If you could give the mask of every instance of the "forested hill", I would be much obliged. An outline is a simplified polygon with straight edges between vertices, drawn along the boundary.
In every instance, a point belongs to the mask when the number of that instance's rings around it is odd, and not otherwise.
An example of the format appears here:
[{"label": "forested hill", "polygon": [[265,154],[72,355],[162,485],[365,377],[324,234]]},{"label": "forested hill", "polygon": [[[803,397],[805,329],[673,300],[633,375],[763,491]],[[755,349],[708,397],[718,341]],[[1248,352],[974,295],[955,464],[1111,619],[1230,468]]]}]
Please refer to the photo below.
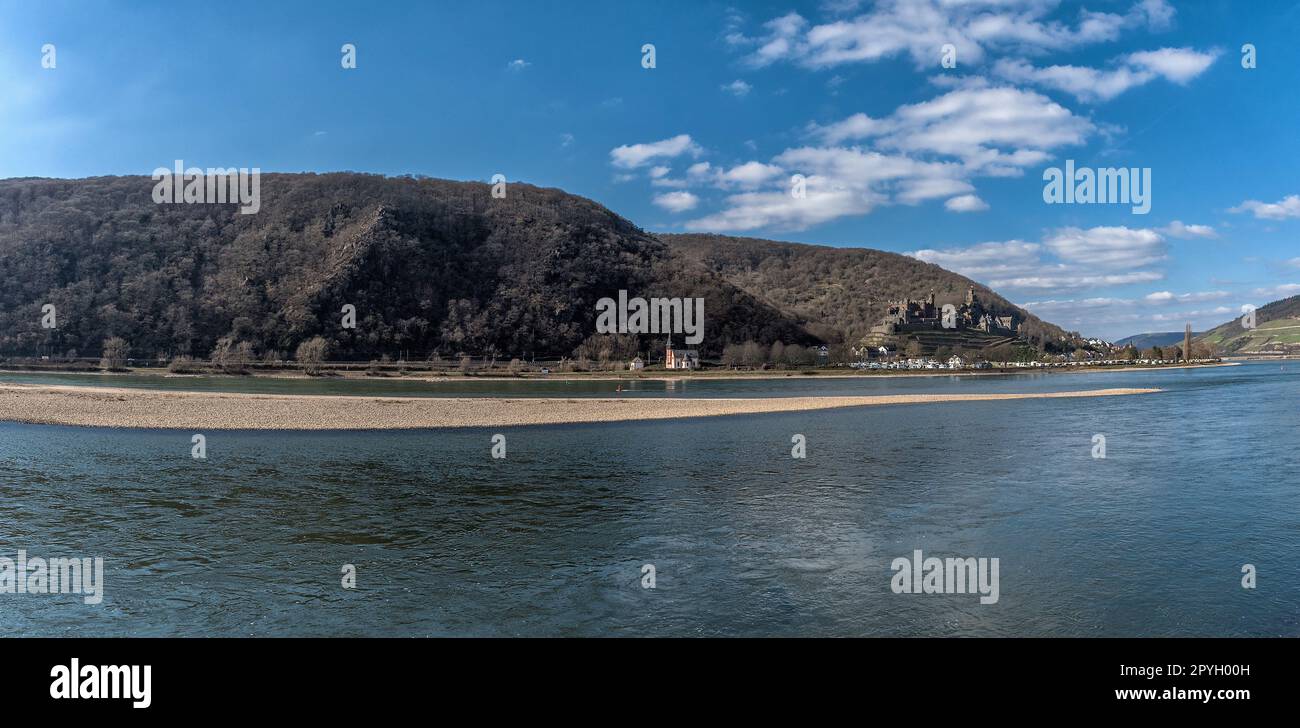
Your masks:
[{"label": "forested hill", "polygon": [[[493,199],[488,184],[341,173],[261,176],[261,211],[241,216],[234,205],[158,204],[152,201],[153,181],[145,177],[0,181],[0,352],[21,353],[76,351],[96,357],[105,337],[122,336],[136,357],[183,354],[205,357],[221,337],[253,344],[256,353],[293,352],[298,343],[317,334],[331,340],[334,357],[363,359],[406,352],[420,357],[434,350],[507,356],[566,355],[594,331],[595,301],[623,289],[643,295],[704,295],[711,344],[721,337],[798,340],[811,338],[782,316],[711,276],[680,270],[662,242],[596,203],[558,190],[511,183],[504,199]],[[40,308],[47,302],[56,305],[58,329],[42,330]],[[343,305],[356,306],[356,329],[340,327]]]},{"label": "forested hill", "polygon": [[[0,181],[0,355],[98,355],[104,338],[125,338],[134,357],[207,356],[220,339],[250,343],[258,356],[291,356],[298,343],[319,334],[330,341],[334,359],[464,352],[512,357],[568,355],[594,331],[595,301],[623,289],[641,296],[701,296],[706,303],[705,353],[714,355],[728,342],[830,343],[873,323],[875,301],[891,295],[923,295],[938,284],[940,292],[965,291],[965,279],[924,263],[872,251],[853,251],[877,263],[868,306],[854,300],[864,294],[841,277],[854,271],[826,268],[827,253],[808,257],[787,252],[808,247],[764,242],[793,282],[799,275],[819,292],[820,307],[760,285],[735,264],[719,266],[718,254],[703,257],[691,238],[656,238],[595,202],[557,190],[510,183],[505,199],[494,199],[488,184],[347,173],[261,175],[261,211],[242,216],[234,204],[159,204],[152,201],[153,180],[147,177],[105,177],[75,180],[13,179]],[[44,304],[56,306],[57,329],[41,328]],[[356,329],[340,327],[343,305],[356,306]],[[835,285],[846,286],[838,307],[834,305]]]},{"label": "forested hill", "polygon": [[823,339],[843,336],[856,341],[883,317],[890,300],[922,298],[935,290],[937,305],[963,303],[971,284],[984,305],[998,315],[1013,315],[1022,325],[1022,334],[1042,346],[1050,342],[1059,342],[1065,331],[1016,306],[983,285],[939,267],[908,256],[866,248],[840,248],[706,234],[660,235],[678,253],[724,278],[729,283],[803,322],[811,333]]},{"label": "forested hill", "polygon": [[1178,345],[1184,341],[1184,331],[1171,331],[1169,332],[1153,332],[1131,335],[1112,342],[1118,347],[1126,347],[1131,346],[1142,351],[1155,347],[1160,347]]}]

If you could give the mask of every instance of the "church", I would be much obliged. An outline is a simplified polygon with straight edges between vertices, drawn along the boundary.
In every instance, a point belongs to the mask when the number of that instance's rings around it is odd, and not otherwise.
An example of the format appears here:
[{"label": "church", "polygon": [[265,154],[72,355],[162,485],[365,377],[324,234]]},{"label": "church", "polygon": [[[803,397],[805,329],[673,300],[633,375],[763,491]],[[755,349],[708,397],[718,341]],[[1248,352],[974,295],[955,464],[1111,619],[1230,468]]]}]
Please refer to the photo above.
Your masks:
[{"label": "church", "polygon": [[692,349],[673,349],[671,338],[669,338],[666,346],[665,357],[665,369],[691,370],[699,368],[699,355],[698,350]]}]

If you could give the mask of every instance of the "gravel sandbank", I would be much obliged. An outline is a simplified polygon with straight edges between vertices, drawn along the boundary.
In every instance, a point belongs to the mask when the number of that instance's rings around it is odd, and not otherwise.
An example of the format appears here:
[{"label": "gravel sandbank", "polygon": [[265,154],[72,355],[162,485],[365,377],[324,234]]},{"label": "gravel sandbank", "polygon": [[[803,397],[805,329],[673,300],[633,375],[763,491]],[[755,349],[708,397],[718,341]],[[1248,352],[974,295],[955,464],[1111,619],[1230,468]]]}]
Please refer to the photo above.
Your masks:
[{"label": "gravel sandbank", "polygon": [[301,430],[413,429],[608,422],[820,410],[847,407],[975,401],[1093,397],[1155,393],[1160,389],[1136,388],[1001,394],[914,394],[854,396],[739,398],[433,398],[188,392],[99,387],[4,384],[0,386],[0,419],[30,423],[123,428]]}]

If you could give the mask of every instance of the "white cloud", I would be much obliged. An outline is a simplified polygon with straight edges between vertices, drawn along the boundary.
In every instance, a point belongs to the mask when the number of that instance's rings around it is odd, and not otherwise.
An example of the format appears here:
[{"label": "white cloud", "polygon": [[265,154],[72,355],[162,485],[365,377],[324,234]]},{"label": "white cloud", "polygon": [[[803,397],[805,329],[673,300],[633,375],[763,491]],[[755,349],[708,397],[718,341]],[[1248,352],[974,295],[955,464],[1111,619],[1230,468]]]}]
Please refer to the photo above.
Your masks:
[{"label": "white cloud", "polygon": [[751,85],[742,80],[738,79],[728,84],[723,84],[720,89],[737,97],[742,97],[748,94],[752,89]]},{"label": "white cloud", "polygon": [[1252,291],[1252,295],[1271,300],[1300,295],[1300,284],[1294,283],[1267,287],[1257,288]]},{"label": "white cloud", "polygon": [[729,190],[737,189],[752,190],[779,178],[784,178],[782,167],[757,161],[750,161],[728,168],[714,166],[707,162],[698,162],[687,168],[686,182],[693,185],[707,185],[718,189]]},{"label": "white cloud", "polygon": [[1153,30],[1167,30],[1172,23],[1175,13],[1173,6],[1166,0],[1141,0],[1131,11],[1134,15],[1143,16],[1148,27]]},{"label": "white cloud", "polygon": [[789,169],[854,182],[862,186],[868,186],[877,182],[919,177],[938,176],[956,177],[963,173],[960,165],[951,163],[925,162],[902,155],[877,152],[855,147],[802,147],[785,150],[774,159],[778,164]]},{"label": "white cloud", "polygon": [[1219,51],[1200,52],[1187,48],[1168,48],[1133,53],[1126,57],[1128,63],[1157,75],[1169,81],[1180,84],[1185,84],[1205,71],[1219,55]]},{"label": "white cloud", "polygon": [[957,48],[959,63],[979,63],[990,49],[1017,49],[1029,52],[1070,49],[1089,44],[1116,40],[1124,29],[1167,27],[1175,11],[1163,0],[1141,0],[1124,15],[1080,9],[1071,24],[1049,19],[1058,4],[1049,0],[880,0],[867,12],[854,18],[813,25],[794,12],[765,23],[762,35],[750,39],[737,32],[730,33],[734,45],[751,49],[745,61],[756,68],[785,60],[813,69],[858,62],[872,62],[907,54],[920,68],[939,65],[941,45],[951,43]]},{"label": "white cloud", "polygon": [[949,197],[955,195],[959,197],[975,197],[966,193],[974,189],[971,184],[963,180],[941,176],[933,176],[902,180],[898,185],[895,199],[903,204],[914,205],[928,200]]},{"label": "white cloud", "polygon": [[648,172],[652,186],[663,188],[684,188],[688,186],[688,182],[686,180],[674,178],[668,176],[671,171],[670,167],[663,165],[659,165],[651,168]]},{"label": "white cloud", "polygon": [[1045,246],[1061,259],[1069,262],[1108,269],[1123,270],[1147,266],[1166,259],[1166,245],[1161,235],[1153,229],[1134,229],[1118,226],[1084,229],[1069,227],[1058,230],[1045,240]]},{"label": "white cloud", "polygon": [[1227,298],[1232,295],[1226,291],[1212,291],[1178,294],[1174,294],[1168,291],[1159,291],[1146,295],[1143,300],[1149,303],[1163,304],[1168,303],[1199,303]]},{"label": "white cloud", "polygon": [[926,102],[900,107],[889,120],[890,130],[879,139],[882,146],[909,152],[926,152],[958,157],[974,168],[1003,165],[1018,168],[1045,160],[1044,150],[1066,145],[1079,145],[1095,127],[1087,119],[1076,116],[1064,107],[1037,93],[1008,87],[959,88]]},{"label": "white cloud", "polygon": [[[724,200],[725,210],[693,222],[702,228],[715,223],[734,231],[773,224],[786,229],[799,229],[842,216],[864,214],[882,204],[917,204],[931,200],[953,200],[946,206],[952,211],[972,211],[987,207],[975,194],[972,178],[983,176],[1019,176],[1027,166],[1043,163],[1055,147],[1082,143],[1094,129],[1093,124],[1040,94],[1008,87],[974,86],[951,90],[929,101],[903,106],[887,117],[877,120],[860,113],[825,126],[810,123],[806,132],[824,145],[788,148],[766,164],[751,161],[725,172],[700,162],[688,169],[687,180],[726,189],[756,189],[765,184],[782,188],[767,194],[732,195]],[[797,173],[806,177],[809,195],[800,201],[789,197],[784,175]],[[811,208],[805,213],[796,212],[800,204]]]},{"label": "white cloud", "polygon": [[532,65],[523,59],[514,59],[507,64],[507,69],[513,71],[518,72],[523,70]]},{"label": "white cloud", "polygon": [[754,161],[750,161],[732,168],[721,173],[720,180],[725,184],[734,184],[744,187],[755,187],[782,175],[782,169],[777,166]]},{"label": "white cloud", "polygon": [[1150,74],[1142,75],[1130,68],[1123,67],[1108,71],[1103,71],[1086,67],[1060,65],[1038,68],[1023,60],[1002,59],[994,65],[993,72],[998,77],[1018,83],[1029,83],[1069,93],[1083,101],[1107,100],[1135,86],[1145,83],[1155,77]]},{"label": "white cloud", "polygon": [[688,167],[687,172],[688,176],[696,178],[702,177],[708,174],[711,169],[711,164],[708,162],[698,162]]},{"label": "white cloud", "polygon": [[1236,207],[1230,209],[1230,212],[1252,212],[1257,219],[1267,219],[1278,220],[1296,217],[1300,217],[1300,195],[1289,195],[1279,202],[1273,203],[1265,203],[1253,200],[1249,200]]},{"label": "white cloud", "polygon": [[1077,299],[1056,299],[1026,302],[1019,305],[1041,317],[1069,329],[1079,330],[1089,335],[1099,335],[1112,340],[1138,333],[1175,330],[1180,332],[1184,323],[1191,323],[1195,331],[1207,330],[1239,314],[1238,310],[1226,305],[1209,308],[1187,308],[1188,299],[1172,295],[1171,299],[1096,297]]},{"label": "white cloud", "polygon": [[1206,225],[1192,224],[1185,224],[1180,221],[1175,220],[1159,231],[1171,237],[1183,239],[1194,238],[1218,238],[1218,233],[1211,227]]},{"label": "white cloud", "polygon": [[973,194],[966,194],[948,199],[945,203],[945,208],[950,211],[955,212],[976,212],[988,210],[989,206],[980,198]]},{"label": "white cloud", "polygon": [[1058,265],[1046,268],[1033,274],[1015,278],[993,281],[987,285],[1001,289],[1024,291],[1044,291],[1065,292],[1158,281],[1164,279],[1164,274],[1157,271],[1139,271],[1123,273],[1081,274],[1068,266]]},{"label": "white cloud", "polygon": [[998,242],[985,242],[966,247],[941,250],[925,249],[909,252],[908,255],[981,281],[1016,278],[1030,275],[1042,269],[1041,244],[1018,240]]},{"label": "white cloud", "polygon": [[1206,70],[1219,55],[1219,51],[1201,52],[1186,48],[1163,48],[1158,50],[1129,54],[1118,59],[1116,67],[1106,70],[1070,65],[1055,65],[1044,67],[1036,67],[1024,60],[1001,59],[993,66],[993,73],[999,77],[1018,83],[1028,83],[1069,93],[1081,101],[1092,102],[1109,100],[1130,89],[1161,78],[1180,84],[1185,84]]},{"label": "white cloud", "polygon": [[[1155,323],[1174,322],[1193,322],[1199,319],[1203,321],[1208,317],[1214,317],[1210,324],[1215,325],[1222,323],[1224,319],[1236,315],[1236,311],[1228,306],[1219,306],[1209,309],[1182,310],[1174,312],[1166,312],[1154,313],[1150,315],[1150,321]],[[1209,327],[1193,324],[1193,330],[1200,330]]]},{"label": "white cloud", "polygon": [[842,120],[823,127],[813,123],[809,124],[808,131],[819,137],[827,144],[839,144],[845,141],[865,138],[879,134],[885,129],[883,123],[870,117],[864,113],[858,112]]},{"label": "white cloud", "polygon": [[673,158],[686,154],[697,157],[703,150],[694,143],[690,135],[681,134],[670,138],[655,142],[620,146],[610,151],[611,163],[616,167],[627,169],[637,168],[656,160]]},{"label": "white cloud", "polygon": [[1052,299],[1041,301],[1031,301],[1017,304],[1042,318],[1070,330],[1077,330],[1089,335],[1114,339],[1145,329],[1147,324],[1142,323],[1144,308],[1127,299],[1106,297],[1094,297],[1081,299]]},{"label": "white cloud", "polygon": [[789,191],[749,192],[730,196],[726,209],[714,214],[688,222],[687,226],[694,230],[727,232],[750,230],[762,227],[790,230],[802,229],[847,215],[865,214],[871,210],[876,201],[867,195],[846,189],[823,185],[820,179],[809,177],[806,198],[796,200]]},{"label": "white cloud", "polygon": [[1110,286],[1157,281],[1163,279],[1164,273],[1153,266],[1165,259],[1165,243],[1157,231],[1119,227],[1097,227],[1086,229],[1069,227],[1056,230],[1039,243],[1020,241],[988,242],[966,247],[942,250],[924,249],[906,254],[960,273],[1000,290],[1053,292],[1060,293]]},{"label": "white cloud", "polygon": [[695,195],[687,191],[676,191],[657,195],[653,200],[654,204],[662,208],[671,212],[678,213],[693,209],[699,204],[699,198]]},{"label": "white cloud", "polygon": [[1203,331],[1220,324],[1238,314],[1231,306],[1220,306],[1204,309],[1177,308],[1171,311],[1172,305],[1120,298],[1096,297],[1080,299],[1056,299],[1018,304],[1039,316],[1069,329],[1081,330],[1090,335],[1099,335],[1112,340],[1139,333],[1162,331],[1181,331],[1183,323],[1191,323],[1195,331]]},{"label": "white cloud", "polygon": [[796,13],[791,12],[784,16],[771,20],[763,25],[767,32],[765,38],[753,40],[760,45],[747,60],[752,66],[764,66],[796,54],[800,36],[807,24],[806,20]]}]

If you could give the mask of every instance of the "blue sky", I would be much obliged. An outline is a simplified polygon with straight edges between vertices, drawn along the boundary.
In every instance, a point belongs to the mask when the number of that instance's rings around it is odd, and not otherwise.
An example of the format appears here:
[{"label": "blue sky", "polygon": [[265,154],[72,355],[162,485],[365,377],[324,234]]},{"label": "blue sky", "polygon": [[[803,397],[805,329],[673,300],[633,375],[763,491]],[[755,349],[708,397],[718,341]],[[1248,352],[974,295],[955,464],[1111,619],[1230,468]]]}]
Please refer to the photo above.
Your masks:
[{"label": "blue sky", "polygon": [[[1300,8],[1293,2],[1122,0],[949,0],[782,2],[554,2],[233,2],[211,3],[0,2],[0,177],[147,174],[178,159],[200,167],[256,166],[265,171],[357,171],[485,180],[495,174],[592,197],[650,231],[708,231],[832,245],[870,247],[916,255],[984,282],[1047,319],[1094,337],[1213,326],[1252,306],[1300,292]],[[1042,172],[1069,159],[1081,167],[1151,168],[1151,211],[1136,216],[1127,205],[1047,205]],[[340,68],[342,44],[357,46],[357,69]],[[807,179],[806,198],[789,195],[794,173]],[[1256,68],[1243,69],[1241,46],[1256,46]],[[55,45],[55,68],[42,68],[42,45]],[[645,43],[655,44],[655,68],[641,66]],[[944,43],[956,49],[956,68],[941,65]]]}]

